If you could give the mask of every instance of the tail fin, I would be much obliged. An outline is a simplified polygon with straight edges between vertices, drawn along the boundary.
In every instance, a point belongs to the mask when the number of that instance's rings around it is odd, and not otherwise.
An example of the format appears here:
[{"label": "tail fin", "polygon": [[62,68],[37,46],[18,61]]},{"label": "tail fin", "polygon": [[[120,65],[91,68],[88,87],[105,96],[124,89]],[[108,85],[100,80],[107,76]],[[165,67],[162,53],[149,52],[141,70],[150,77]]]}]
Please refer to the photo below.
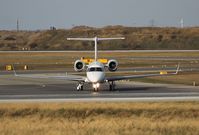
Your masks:
[{"label": "tail fin", "polygon": [[98,52],[97,47],[97,43],[98,41],[111,40],[115,40],[126,39],[124,37],[110,38],[101,38],[96,37],[92,38],[67,38],[67,40],[74,40],[78,41],[76,40],[81,41],[94,41],[95,43],[95,61],[97,61],[97,54]]}]

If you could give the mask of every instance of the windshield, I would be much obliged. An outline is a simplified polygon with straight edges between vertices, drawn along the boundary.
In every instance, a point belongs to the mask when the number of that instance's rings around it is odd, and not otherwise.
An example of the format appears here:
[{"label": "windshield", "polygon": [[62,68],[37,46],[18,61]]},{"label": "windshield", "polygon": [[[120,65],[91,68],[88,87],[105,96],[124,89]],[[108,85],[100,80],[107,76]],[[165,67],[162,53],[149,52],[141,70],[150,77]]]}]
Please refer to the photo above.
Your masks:
[{"label": "windshield", "polygon": [[103,69],[99,67],[92,67],[88,69],[88,72],[95,72],[93,71],[102,72],[103,70]]}]

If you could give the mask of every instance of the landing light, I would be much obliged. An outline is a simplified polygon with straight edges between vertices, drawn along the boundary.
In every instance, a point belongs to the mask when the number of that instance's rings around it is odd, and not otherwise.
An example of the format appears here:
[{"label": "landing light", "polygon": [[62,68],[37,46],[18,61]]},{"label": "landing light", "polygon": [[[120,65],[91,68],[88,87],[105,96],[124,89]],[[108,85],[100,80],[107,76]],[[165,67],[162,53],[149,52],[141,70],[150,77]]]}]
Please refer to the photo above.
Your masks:
[{"label": "landing light", "polygon": [[97,84],[93,84],[93,88],[99,88],[100,84],[98,82]]}]

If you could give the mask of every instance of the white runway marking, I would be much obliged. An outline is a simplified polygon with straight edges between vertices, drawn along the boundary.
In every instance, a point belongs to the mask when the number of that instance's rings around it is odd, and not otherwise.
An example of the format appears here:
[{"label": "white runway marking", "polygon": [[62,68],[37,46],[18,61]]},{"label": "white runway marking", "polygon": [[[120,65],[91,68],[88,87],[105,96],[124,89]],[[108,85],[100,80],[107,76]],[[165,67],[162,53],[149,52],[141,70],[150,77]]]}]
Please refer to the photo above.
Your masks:
[{"label": "white runway marking", "polygon": [[103,93],[74,94],[50,94],[30,95],[0,95],[0,102],[2,103],[7,102],[11,103],[18,102],[121,102],[145,102],[152,101],[156,102],[165,101],[199,101],[199,97],[198,93],[192,92],[185,92],[181,93],[105,93],[101,94]]},{"label": "white runway marking", "polygon": [[163,102],[182,101],[199,101],[199,97],[195,97],[189,96],[191,97],[145,97],[129,98],[80,98],[64,99],[16,99],[4,100],[0,100],[0,103],[14,103],[19,102],[17,103],[24,102],[34,102],[38,103],[47,102]]}]

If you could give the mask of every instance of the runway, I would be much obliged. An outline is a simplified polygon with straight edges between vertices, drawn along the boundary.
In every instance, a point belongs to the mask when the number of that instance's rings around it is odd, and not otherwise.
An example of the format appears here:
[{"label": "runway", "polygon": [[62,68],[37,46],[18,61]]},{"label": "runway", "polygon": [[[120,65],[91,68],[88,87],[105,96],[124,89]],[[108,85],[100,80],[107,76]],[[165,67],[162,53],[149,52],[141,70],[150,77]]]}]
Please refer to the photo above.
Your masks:
[{"label": "runway", "polygon": [[0,102],[69,102],[76,101],[74,102],[91,101],[149,101],[171,101],[175,100],[179,101],[190,100],[199,100],[199,87],[186,86],[178,85],[154,84],[133,82],[128,82],[124,81],[116,83],[116,91],[108,91],[108,84],[102,84],[99,92],[93,92],[91,85],[85,85],[84,91],[76,91],[76,83],[63,80],[45,79],[20,78],[15,77],[10,74],[5,74],[0,76]]}]

